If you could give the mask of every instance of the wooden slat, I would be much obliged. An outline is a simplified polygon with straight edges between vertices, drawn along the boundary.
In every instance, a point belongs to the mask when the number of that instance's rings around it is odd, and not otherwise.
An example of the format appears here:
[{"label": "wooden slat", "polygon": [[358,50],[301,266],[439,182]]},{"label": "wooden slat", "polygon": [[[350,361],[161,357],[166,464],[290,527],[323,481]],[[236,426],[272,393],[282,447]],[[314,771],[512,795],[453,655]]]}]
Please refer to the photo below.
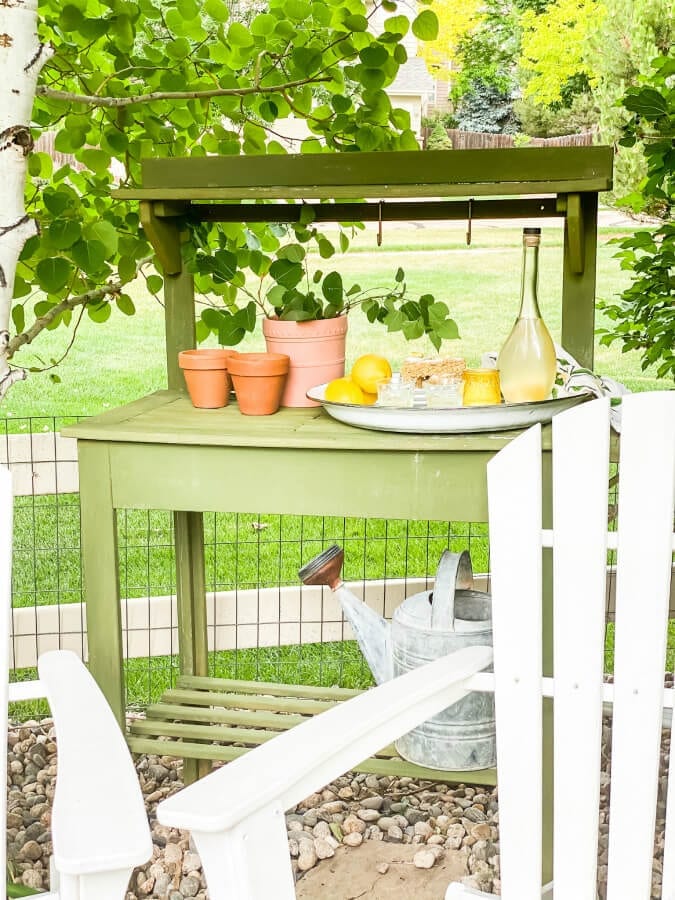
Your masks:
[{"label": "wooden slat", "polygon": [[613,151],[610,147],[585,147],[581,148],[527,148],[468,151],[426,151],[370,152],[354,154],[292,154],[276,157],[202,157],[144,160],[142,164],[143,188],[206,189],[212,192],[218,189],[248,190],[251,186],[261,193],[266,189],[279,190],[286,188],[303,189],[307,197],[314,188],[329,188],[331,196],[345,196],[344,190],[359,198],[367,188],[391,192],[397,188],[413,188],[417,195],[426,187],[447,190],[453,186],[464,186],[468,189],[489,185],[493,193],[506,193],[505,187],[511,184],[519,185],[519,192],[525,194],[532,185],[549,187],[547,193],[556,192],[551,186],[559,182],[577,184],[576,190],[608,189],[611,185]]},{"label": "wooden slat", "polygon": [[358,695],[360,690],[336,687],[320,687],[308,685],[294,685],[272,682],[242,681],[234,679],[223,679],[216,677],[186,676],[178,676],[175,687],[182,689],[213,691],[218,693],[231,692],[239,694],[249,694],[331,701],[345,700]]},{"label": "wooden slat", "polygon": [[[485,785],[494,785],[496,781],[496,770],[478,770],[470,772],[449,772],[430,769],[407,762],[398,757],[390,759],[375,757],[366,760],[354,767],[354,771],[392,777],[408,777],[442,782],[451,784],[466,783]],[[166,754],[199,759],[209,759],[215,761],[229,762],[245,754],[250,748],[186,742],[179,742],[130,736],[127,741],[131,751],[139,754],[144,753],[162,755]]]},{"label": "wooden slat", "polygon": [[164,722],[159,724],[157,720],[136,720],[131,727],[131,733],[135,735],[179,738],[187,740],[205,740],[213,742],[226,742],[250,744],[254,746],[276,737],[280,732],[271,730],[267,731],[253,728],[237,728],[214,725],[202,725],[180,722]]},{"label": "wooden slat", "polygon": [[609,464],[609,399],[594,401],[554,419],[553,490],[554,641],[555,650],[554,759],[554,877],[556,900],[596,900],[596,885],[604,649],[607,512],[607,487]]},{"label": "wooden slat", "polygon": [[623,397],[619,492],[613,732],[611,771],[612,778],[607,900],[649,900],[651,893],[652,861],[661,735],[663,684],[668,616],[669,584],[671,577],[675,446],[675,392],[657,392]]},{"label": "wooden slat", "polygon": [[304,714],[318,713],[330,708],[334,704],[329,701],[321,701],[299,698],[263,696],[247,694],[225,693],[171,689],[164,694],[167,702],[201,706],[217,706],[244,709],[257,709]]},{"label": "wooden slat", "polygon": [[541,538],[542,516],[541,428],[535,425],[487,464],[494,646],[495,696],[497,735],[497,765],[499,773],[500,861],[503,900],[540,900],[542,857],[542,555]]},{"label": "wooden slat", "polygon": [[166,703],[152,704],[145,710],[146,719],[169,720],[178,719],[188,722],[212,722],[218,724],[241,725],[281,730],[301,723],[306,717],[301,715],[285,714],[277,714],[272,712],[207,708],[192,706],[185,706]]}]

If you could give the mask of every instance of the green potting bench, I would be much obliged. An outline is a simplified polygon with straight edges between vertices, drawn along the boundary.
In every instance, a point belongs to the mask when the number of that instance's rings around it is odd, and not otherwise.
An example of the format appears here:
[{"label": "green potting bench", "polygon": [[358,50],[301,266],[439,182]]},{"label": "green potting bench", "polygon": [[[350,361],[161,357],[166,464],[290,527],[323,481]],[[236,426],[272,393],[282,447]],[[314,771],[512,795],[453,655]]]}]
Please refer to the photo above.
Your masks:
[{"label": "green potting bench", "polygon": [[[286,409],[268,418],[243,417],[234,404],[222,410],[195,410],[187,400],[177,360],[178,351],[195,346],[193,282],[181,259],[181,246],[192,223],[203,221],[297,221],[304,205],[311,205],[315,222],[560,217],[565,227],[562,296],[562,343],[583,365],[592,366],[593,350],[598,192],[611,187],[611,147],[454,151],[146,160],[142,188],[116,191],[118,197],[140,201],[141,220],[164,272],[168,389],[63,430],[78,441],[82,519],[82,552],[90,668],[122,724],[125,711],[116,525],[117,508],[170,509],[174,513],[180,664],[180,681],[129,733],[130,748],[140,752],[171,752],[191,762],[185,774],[193,778],[210,759],[230,759],[283,728],[350,695],[351,691],[224,681],[208,678],[202,512],[219,511],[472,521],[487,521],[485,465],[492,455],[511,440],[515,432],[445,436],[402,435],[359,430],[332,420],[320,409]],[[368,771],[433,775],[386,753],[364,764]],[[470,780],[494,783],[494,771],[473,773]],[[241,726],[258,726],[245,734]]]}]

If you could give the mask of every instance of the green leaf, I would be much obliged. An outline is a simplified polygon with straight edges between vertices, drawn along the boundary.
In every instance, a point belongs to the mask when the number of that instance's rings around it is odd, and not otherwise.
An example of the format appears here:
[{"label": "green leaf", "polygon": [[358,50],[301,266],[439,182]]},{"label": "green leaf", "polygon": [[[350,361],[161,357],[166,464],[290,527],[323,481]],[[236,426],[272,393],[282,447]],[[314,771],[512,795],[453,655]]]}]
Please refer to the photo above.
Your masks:
[{"label": "green leaf", "polygon": [[401,283],[404,281],[405,277],[405,273],[403,269],[404,268],[399,267],[396,272],[395,275],[395,280],[397,283]]},{"label": "green leaf", "polygon": [[386,19],[384,25],[385,31],[394,34],[400,34],[402,37],[406,35],[410,27],[410,23],[407,17],[403,15],[399,15]]},{"label": "green leaf", "polygon": [[70,247],[80,238],[82,230],[79,222],[71,219],[60,218],[52,222],[47,230],[47,241],[56,249],[62,250]]},{"label": "green leaf", "polygon": [[376,68],[380,67],[389,60],[389,54],[385,47],[378,45],[372,45],[362,49],[359,54],[360,59],[364,65],[370,68]]},{"label": "green leaf", "polygon": [[339,236],[339,240],[340,248],[343,253],[347,252],[349,245],[349,239],[345,233],[341,231]]},{"label": "green leaf", "polygon": [[252,20],[250,27],[251,32],[254,36],[263,37],[271,34],[274,30],[277,21],[276,17],[268,13],[261,13]]},{"label": "green leaf", "polygon": [[103,219],[95,222],[86,229],[86,234],[89,239],[98,241],[104,246],[107,259],[112,256],[118,251],[119,237],[117,230],[109,221]]},{"label": "green leaf", "polygon": [[194,19],[199,14],[199,8],[195,0],[176,0],[176,7],[181,16],[186,20]]},{"label": "green leaf", "polygon": [[364,15],[354,14],[353,15],[349,15],[345,18],[344,23],[349,30],[357,32],[365,32],[368,28],[368,22]]},{"label": "green leaf", "polygon": [[156,274],[151,274],[146,280],[148,291],[152,294],[158,294],[161,290],[163,286],[163,281],[162,277]]},{"label": "green leaf", "polygon": [[82,162],[90,169],[98,174],[102,174],[108,170],[111,162],[109,154],[102,150],[93,148],[84,148],[79,155]]},{"label": "green leaf", "polygon": [[229,9],[226,3],[221,0],[205,0],[204,8],[205,13],[214,20],[218,22],[223,23],[227,21],[229,17]]},{"label": "green leaf", "polygon": [[323,295],[328,302],[336,307],[341,307],[344,296],[344,291],[342,277],[337,271],[331,271],[324,279],[322,286],[322,291]]},{"label": "green leaf", "polygon": [[90,275],[96,275],[102,268],[105,262],[107,254],[105,246],[99,240],[80,240],[74,244],[71,250],[72,257],[76,264],[86,273]]},{"label": "green leaf", "polygon": [[17,333],[23,332],[25,327],[25,312],[22,304],[17,304],[13,306],[11,314],[14,326]]},{"label": "green leaf", "polygon": [[55,293],[61,290],[66,284],[71,276],[73,269],[72,264],[67,260],[62,257],[52,257],[40,260],[36,267],[36,273],[39,286],[47,293]]},{"label": "green leaf", "polygon": [[302,279],[304,272],[302,264],[281,258],[274,261],[270,267],[269,274],[277,283],[287,289],[295,287]]},{"label": "green leaf", "polygon": [[136,311],[135,306],[130,296],[126,294],[120,294],[116,296],[116,303],[118,308],[124,315],[129,316],[134,315]]},{"label": "green leaf", "polygon": [[419,40],[426,41],[433,41],[438,37],[439,29],[439,23],[436,14],[430,10],[424,10],[413,20],[412,27],[412,32]]},{"label": "green leaf", "polygon": [[249,31],[245,26],[238,22],[232,22],[229,27],[227,36],[229,43],[236,47],[251,47],[254,43],[254,39]]},{"label": "green leaf", "polygon": [[110,318],[111,312],[111,304],[106,300],[102,300],[87,306],[87,311],[90,319],[96,323],[101,324],[105,322]]},{"label": "green leaf", "polygon": [[279,258],[288,260],[292,262],[301,262],[305,259],[306,253],[304,248],[298,244],[290,244],[283,247],[278,251],[277,256]]}]

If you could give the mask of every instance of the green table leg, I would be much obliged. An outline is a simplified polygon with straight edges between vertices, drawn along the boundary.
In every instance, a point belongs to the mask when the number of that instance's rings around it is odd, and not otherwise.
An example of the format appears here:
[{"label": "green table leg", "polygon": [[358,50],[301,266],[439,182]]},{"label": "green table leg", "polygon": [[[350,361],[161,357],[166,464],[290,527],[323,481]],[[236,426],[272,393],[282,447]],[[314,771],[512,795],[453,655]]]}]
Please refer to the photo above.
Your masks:
[{"label": "green table leg", "polygon": [[108,447],[103,444],[80,441],[78,445],[81,513],[81,543],[84,591],[86,603],[89,668],[111,707],[121,727],[125,729],[125,695],[118,565],[116,515],[112,501]]},{"label": "green table leg", "polygon": [[[208,653],[205,585],[203,514],[198,512],[174,512],[177,586],[177,601],[180,665],[181,674],[203,676],[208,675]],[[210,771],[209,760],[189,760],[185,759],[183,772],[184,782],[188,784]]]}]

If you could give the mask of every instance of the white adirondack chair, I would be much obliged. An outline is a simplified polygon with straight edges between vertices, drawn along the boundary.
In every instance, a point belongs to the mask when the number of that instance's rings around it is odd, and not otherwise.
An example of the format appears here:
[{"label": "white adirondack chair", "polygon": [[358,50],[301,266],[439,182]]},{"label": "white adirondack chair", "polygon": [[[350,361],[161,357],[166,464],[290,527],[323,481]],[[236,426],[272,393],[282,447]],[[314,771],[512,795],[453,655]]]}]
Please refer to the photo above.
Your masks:
[{"label": "white adirondack chair", "polygon": [[[8,701],[47,697],[54,718],[58,749],[58,775],[53,805],[51,826],[54,851],[51,860],[51,892],[39,896],[64,900],[123,900],[133,868],[147,861],[152,852],[152,843],[143,799],[132,759],[116,720],[98,687],[78,657],[70,651],[49,651],[38,660],[39,681],[8,684],[13,497],[10,470],[0,465],[0,612],[0,721],[7,732]],[[6,791],[0,792],[0,877],[4,877],[6,858]],[[5,783],[7,768],[7,740],[0,739],[0,777]],[[107,774],[103,782],[100,778],[101,769]]]},{"label": "white adirondack chair", "polygon": [[[268,742],[159,804],[158,819],[166,825],[190,828],[204,865],[211,900],[291,900],[295,897],[283,811],[470,690],[494,690],[496,700],[502,897],[506,900],[535,900],[541,897],[542,793],[542,696],[555,696],[555,760],[554,883],[556,900],[595,900],[596,890],[602,701],[614,701],[608,900],[649,900],[662,709],[672,706],[672,690],[663,690],[663,679],[673,545],[673,503],[675,471],[675,391],[626,396],[623,403],[618,532],[607,534],[609,409],[607,400],[591,401],[554,419],[554,526],[551,532],[542,530],[541,427],[536,425],[492,459],[488,471],[494,634],[494,675],[482,672],[493,656],[489,648],[472,647],[431,663],[342,704]],[[554,547],[555,680],[542,678],[542,547]],[[603,684],[607,547],[618,550],[614,687]],[[675,788],[669,796],[662,897],[675,899]],[[447,899],[482,895],[455,883],[448,888]],[[260,840],[267,848],[264,865],[259,862]]]}]

